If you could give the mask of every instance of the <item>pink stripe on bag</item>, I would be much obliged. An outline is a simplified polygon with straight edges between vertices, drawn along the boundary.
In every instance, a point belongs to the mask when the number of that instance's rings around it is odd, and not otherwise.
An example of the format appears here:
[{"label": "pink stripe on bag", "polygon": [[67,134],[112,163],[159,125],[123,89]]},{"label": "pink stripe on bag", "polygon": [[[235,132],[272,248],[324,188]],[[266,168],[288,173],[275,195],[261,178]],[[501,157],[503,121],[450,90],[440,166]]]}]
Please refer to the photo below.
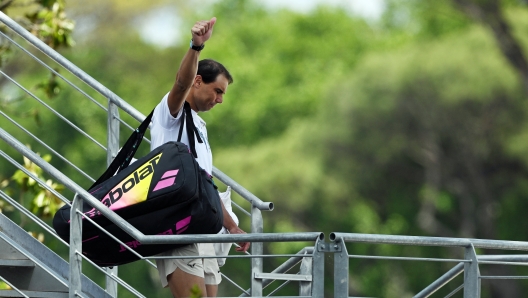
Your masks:
[{"label": "pink stripe on bag", "polygon": [[174,170],[168,171],[164,173],[161,179],[157,184],[153,190],[153,192],[170,186],[174,184],[176,177],[177,174],[179,170],[178,169]]},{"label": "pink stripe on bag", "polygon": [[173,178],[170,178],[159,181],[153,191],[156,191],[170,186],[174,184],[175,178],[176,177],[171,177]]},{"label": "pink stripe on bag", "polygon": [[179,170],[177,169],[175,170],[173,170],[165,172],[161,178],[163,178],[161,179],[169,177],[173,176],[176,176]]},{"label": "pink stripe on bag", "polygon": [[[189,216],[177,222],[176,225],[177,234],[181,233],[182,232],[186,229],[187,229],[188,225],[189,225],[191,220],[191,216]],[[184,230],[180,231],[178,231],[182,229]]]}]

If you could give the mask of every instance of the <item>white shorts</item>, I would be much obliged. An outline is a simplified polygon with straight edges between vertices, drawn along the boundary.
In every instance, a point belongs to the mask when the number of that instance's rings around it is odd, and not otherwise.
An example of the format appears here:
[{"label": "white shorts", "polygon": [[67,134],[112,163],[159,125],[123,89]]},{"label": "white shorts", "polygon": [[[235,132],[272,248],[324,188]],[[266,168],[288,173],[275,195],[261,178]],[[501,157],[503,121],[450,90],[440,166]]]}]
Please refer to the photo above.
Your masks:
[{"label": "white shorts", "polygon": [[[204,278],[205,284],[210,285],[218,285],[221,281],[221,276],[218,264],[216,258],[195,258],[181,259],[156,259],[156,261],[161,283],[164,288],[168,286],[167,276],[173,273],[178,268],[187,273]],[[190,256],[194,257],[199,256],[206,256],[215,255],[213,244],[206,243],[188,245],[159,254],[156,256]]]}]

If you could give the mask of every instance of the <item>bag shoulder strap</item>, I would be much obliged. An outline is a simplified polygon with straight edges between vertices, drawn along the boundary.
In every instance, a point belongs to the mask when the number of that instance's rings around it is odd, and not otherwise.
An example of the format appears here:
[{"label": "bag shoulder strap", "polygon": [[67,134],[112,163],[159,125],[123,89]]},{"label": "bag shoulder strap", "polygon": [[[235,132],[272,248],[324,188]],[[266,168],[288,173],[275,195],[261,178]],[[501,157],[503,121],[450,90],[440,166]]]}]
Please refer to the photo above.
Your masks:
[{"label": "bag shoulder strap", "polygon": [[203,142],[197,129],[194,124],[191,108],[189,103],[186,100],[183,107],[179,132],[177,140],[179,143],[181,140],[184,125],[187,123],[186,128],[189,144],[190,149],[192,154],[194,158],[197,158],[197,153],[195,147],[195,140],[194,135],[199,143],[204,143]]},{"label": "bag shoulder strap", "polygon": [[90,188],[91,189],[97,185],[105,181],[111,177],[116,173],[121,171],[127,167],[130,163],[133,157],[140,145],[143,139],[144,134],[146,131],[151,121],[153,115],[154,109],[151,112],[139,126],[131,135],[125,143],[115,158],[105,171]]}]

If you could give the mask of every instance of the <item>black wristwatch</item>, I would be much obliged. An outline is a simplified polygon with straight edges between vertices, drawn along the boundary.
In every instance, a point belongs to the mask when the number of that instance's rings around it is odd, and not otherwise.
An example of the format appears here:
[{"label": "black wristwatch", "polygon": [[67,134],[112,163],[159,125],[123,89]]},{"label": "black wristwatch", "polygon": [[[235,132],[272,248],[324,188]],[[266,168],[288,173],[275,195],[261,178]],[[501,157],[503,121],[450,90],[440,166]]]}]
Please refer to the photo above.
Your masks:
[{"label": "black wristwatch", "polygon": [[196,51],[200,51],[204,48],[204,44],[200,45],[201,46],[196,46],[193,44],[193,40],[191,38],[190,47],[190,48]]}]

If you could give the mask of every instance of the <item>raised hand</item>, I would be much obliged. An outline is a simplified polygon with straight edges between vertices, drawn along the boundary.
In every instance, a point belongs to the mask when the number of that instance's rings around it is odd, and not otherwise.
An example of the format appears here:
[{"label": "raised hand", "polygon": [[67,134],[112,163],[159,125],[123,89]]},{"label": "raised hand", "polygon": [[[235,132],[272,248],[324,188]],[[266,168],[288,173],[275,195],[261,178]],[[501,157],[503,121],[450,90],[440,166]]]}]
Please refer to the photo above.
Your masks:
[{"label": "raised hand", "polygon": [[205,43],[211,36],[213,31],[213,27],[216,22],[216,17],[214,17],[210,19],[212,20],[207,21],[203,20],[204,21],[197,21],[194,25],[191,30],[193,42],[194,45],[199,46]]}]

